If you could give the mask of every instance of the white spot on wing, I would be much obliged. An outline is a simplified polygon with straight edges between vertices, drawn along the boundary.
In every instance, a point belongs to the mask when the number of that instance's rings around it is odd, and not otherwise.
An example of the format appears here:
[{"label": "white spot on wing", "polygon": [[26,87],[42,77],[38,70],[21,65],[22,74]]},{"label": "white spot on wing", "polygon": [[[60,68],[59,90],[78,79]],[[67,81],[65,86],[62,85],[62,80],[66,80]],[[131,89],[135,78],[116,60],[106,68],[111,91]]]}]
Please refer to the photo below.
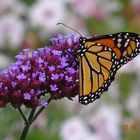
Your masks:
[{"label": "white spot on wing", "polygon": [[119,37],[118,42],[121,42],[123,40],[120,38]]},{"label": "white spot on wing", "polygon": [[119,47],[120,49],[121,45],[120,42],[119,44],[118,42],[117,47]]}]

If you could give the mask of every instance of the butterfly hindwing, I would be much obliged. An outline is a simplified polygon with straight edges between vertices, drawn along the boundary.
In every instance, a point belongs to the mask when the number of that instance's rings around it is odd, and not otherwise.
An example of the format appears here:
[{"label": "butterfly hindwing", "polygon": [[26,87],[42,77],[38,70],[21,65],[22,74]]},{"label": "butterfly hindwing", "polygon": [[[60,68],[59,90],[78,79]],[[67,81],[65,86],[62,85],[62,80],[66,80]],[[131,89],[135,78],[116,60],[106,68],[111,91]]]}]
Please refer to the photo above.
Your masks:
[{"label": "butterfly hindwing", "polygon": [[123,33],[114,34],[114,42],[116,43],[116,47],[118,47],[119,48],[121,52],[121,56],[119,60],[120,64],[121,65],[117,67],[119,67],[125,64],[131,60],[139,54],[140,50],[140,36],[138,34],[129,32],[121,32]]},{"label": "butterfly hindwing", "polygon": [[121,32],[119,33],[112,34],[110,35],[106,35],[98,36],[95,38],[93,38],[89,39],[93,42],[99,43],[103,45],[107,45],[105,46],[109,47],[116,53],[118,61],[119,61],[118,68],[119,68],[131,60],[139,54],[140,50],[140,35],[135,33],[129,32]]}]

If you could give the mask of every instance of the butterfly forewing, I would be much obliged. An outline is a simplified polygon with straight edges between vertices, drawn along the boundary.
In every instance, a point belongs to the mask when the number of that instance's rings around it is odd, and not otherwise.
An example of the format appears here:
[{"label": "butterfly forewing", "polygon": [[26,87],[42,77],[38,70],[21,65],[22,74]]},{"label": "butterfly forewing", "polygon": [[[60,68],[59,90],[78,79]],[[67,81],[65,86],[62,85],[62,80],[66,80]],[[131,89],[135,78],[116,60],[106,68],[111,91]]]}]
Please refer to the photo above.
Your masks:
[{"label": "butterfly forewing", "polygon": [[[116,67],[112,67],[115,65],[116,57],[115,53],[109,48],[103,45],[95,44],[91,46],[91,42],[89,42],[89,46],[86,42],[86,46],[88,49],[84,54],[83,56],[79,56],[80,58],[80,97],[79,99],[80,103],[85,104],[91,103],[92,102],[98,98],[103,91],[106,91],[112,80],[116,71]],[[112,72],[112,76],[111,74]]]}]

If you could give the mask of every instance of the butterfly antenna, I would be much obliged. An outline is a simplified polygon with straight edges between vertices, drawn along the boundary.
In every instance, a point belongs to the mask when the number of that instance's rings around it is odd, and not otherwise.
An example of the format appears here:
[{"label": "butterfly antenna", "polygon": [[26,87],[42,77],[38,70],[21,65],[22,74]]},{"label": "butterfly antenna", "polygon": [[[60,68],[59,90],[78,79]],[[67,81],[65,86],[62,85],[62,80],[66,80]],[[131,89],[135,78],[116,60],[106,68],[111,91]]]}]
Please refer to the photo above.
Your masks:
[{"label": "butterfly antenna", "polygon": [[81,36],[83,35],[77,31],[71,27],[70,27],[65,24],[61,22],[60,22],[56,24],[58,25],[62,25],[72,30],[77,33]]}]

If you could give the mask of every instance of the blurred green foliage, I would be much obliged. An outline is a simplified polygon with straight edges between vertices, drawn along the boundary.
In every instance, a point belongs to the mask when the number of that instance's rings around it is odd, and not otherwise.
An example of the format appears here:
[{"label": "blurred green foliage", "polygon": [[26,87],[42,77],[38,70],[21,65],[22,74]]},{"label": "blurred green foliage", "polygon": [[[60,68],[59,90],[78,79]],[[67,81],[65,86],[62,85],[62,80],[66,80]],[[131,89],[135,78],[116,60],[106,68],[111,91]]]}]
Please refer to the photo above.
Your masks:
[{"label": "blurred green foliage", "polygon": [[125,74],[121,74],[119,77],[119,87],[121,96],[120,100],[122,101],[120,102],[124,102],[129,96],[133,89],[132,87],[133,87],[135,80],[135,75],[132,73],[133,74],[129,73],[123,73]]},{"label": "blurred green foliage", "polygon": [[34,0],[19,0],[25,3],[30,6],[31,5],[36,1]]}]

